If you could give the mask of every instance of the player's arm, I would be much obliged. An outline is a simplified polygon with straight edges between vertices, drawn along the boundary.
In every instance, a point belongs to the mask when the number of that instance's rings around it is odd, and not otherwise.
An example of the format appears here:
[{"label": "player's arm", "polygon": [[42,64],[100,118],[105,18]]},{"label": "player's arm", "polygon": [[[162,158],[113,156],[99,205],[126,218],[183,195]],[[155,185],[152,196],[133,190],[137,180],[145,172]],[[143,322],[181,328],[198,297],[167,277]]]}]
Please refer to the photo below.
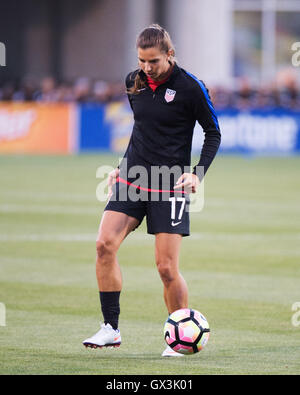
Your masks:
[{"label": "player's arm", "polygon": [[219,148],[221,141],[221,134],[216,114],[207,89],[202,81],[197,81],[197,85],[193,97],[193,104],[192,104],[195,117],[203,129],[205,137],[199,162],[193,169],[193,173],[185,173],[178,179],[174,189],[183,189],[189,192],[196,193],[197,188],[211,164]]},{"label": "player's arm", "polygon": [[[214,159],[216,155],[220,145],[221,141],[221,134],[217,116],[207,89],[202,81],[197,81],[198,85],[196,88],[196,92],[194,102],[194,108],[195,116],[202,128],[204,133],[205,137],[199,161],[197,165],[193,169],[193,174],[200,174],[200,178],[203,178]],[[202,172],[197,172],[197,166],[204,168]]]}]

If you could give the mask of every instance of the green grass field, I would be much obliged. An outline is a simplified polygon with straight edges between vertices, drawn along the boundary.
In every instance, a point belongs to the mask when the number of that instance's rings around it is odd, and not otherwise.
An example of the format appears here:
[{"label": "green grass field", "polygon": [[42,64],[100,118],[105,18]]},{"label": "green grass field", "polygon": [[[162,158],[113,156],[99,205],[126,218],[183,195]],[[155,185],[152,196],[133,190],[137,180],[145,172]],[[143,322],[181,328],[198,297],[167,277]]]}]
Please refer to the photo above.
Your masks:
[{"label": "green grass field", "polygon": [[6,305],[6,326],[0,326],[0,374],[53,374],[144,375],[254,374],[300,374],[300,326],[292,326],[292,304],[300,300],[300,158],[267,158],[218,157],[209,171],[205,184],[205,206],[202,212],[193,214],[191,218],[192,236],[184,239],[181,254],[181,270],[189,286],[190,307],[200,310],[207,318],[211,327],[211,336],[207,347],[197,355],[176,359],[162,359],[161,354],[164,348],[163,326],[167,316],[162,297],[162,285],[156,270],[154,259],[154,237],[145,234],[145,223],[125,241],[119,255],[124,281],[121,303],[120,325],[123,343],[118,350],[97,350],[85,349],[80,342],[98,329],[101,316],[95,274],[95,240],[104,204],[97,202],[95,193],[97,185],[96,170],[102,164],[117,164],[117,157],[100,155],[84,155],[65,157],[0,156],[0,301]]}]

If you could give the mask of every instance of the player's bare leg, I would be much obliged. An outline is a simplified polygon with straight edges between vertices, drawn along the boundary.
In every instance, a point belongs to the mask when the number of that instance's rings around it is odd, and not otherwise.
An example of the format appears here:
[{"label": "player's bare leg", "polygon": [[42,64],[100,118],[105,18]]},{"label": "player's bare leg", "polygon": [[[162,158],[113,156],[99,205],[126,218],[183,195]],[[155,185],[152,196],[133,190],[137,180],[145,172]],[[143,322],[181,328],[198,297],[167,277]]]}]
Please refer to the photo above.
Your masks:
[{"label": "player's bare leg", "polygon": [[[179,271],[179,257],[182,235],[161,233],[156,235],[156,246],[155,251],[157,267],[164,286],[164,299],[169,314],[179,309],[188,307],[188,292],[186,283]],[[182,357],[183,355],[176,352],[168,345],[161,355],[164,357]]]},{"label": "player's bare leg", "polygon": [[186,283],[179,271],[179,258],[182,236],[177,234],[158,233],[160,234],[156,234],[155,251],[156,262],[158,270],[164,286],[164,298],[169,314],[179,309],[188,307],[188,291]]},{"label": "player's bare leg", "polygon": [[101,325],[101,329],[93,336],[82,343],[87,347],[95,348],[110,347],[119,347],[121,343],[121,336],[118,327],[118,319],[120,311],[119,302],[119,298],[122,287],[122,277],[120,268],[117,259],[117,252],[122,242],[131,231],[135,229],[138,224],[138,220],[122,213],[110,211],[105,211],[100,225],[97,240],[97,249],[96,274],[101,302],[101,306],[104,318],[104,324]]},{"label": "player's bare leg", "polygon": [[121,291],[122,287],[122,277],[120,267],[117,260],[117,253],[121,244],[128,234],[136,228],[139,224],[138,220],[123,213],[111,211],[105,211],[102,218],[100,225],[96,244],[97,250],[96,269],[96,273],[99,291],[106,292]]}]

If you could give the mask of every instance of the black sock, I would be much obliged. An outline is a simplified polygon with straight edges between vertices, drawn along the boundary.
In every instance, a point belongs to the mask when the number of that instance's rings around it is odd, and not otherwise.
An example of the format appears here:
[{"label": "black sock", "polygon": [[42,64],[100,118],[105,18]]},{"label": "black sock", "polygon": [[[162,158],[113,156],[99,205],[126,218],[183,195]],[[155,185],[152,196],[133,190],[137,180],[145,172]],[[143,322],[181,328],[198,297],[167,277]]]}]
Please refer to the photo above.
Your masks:
[{"label": "black sock", "polygon": [[105,324],[110,324],[114,330],[118,328],[118,322],[120,311],[120,303],[119,305],[120,292],[99,292],[100,298],[101,307]]}]

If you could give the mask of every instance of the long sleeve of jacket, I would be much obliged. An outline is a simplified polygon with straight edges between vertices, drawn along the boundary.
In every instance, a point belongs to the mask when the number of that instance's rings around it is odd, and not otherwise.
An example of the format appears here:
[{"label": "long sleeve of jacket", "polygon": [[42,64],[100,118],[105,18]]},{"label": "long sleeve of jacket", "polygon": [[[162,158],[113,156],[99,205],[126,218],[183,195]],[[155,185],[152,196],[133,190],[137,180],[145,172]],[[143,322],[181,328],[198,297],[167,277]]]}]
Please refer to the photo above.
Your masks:
[{"label": "long sleeve of jacket", "polygon": [[196,174],[197,170],[197,166],[203,167],[203,171],[197,174],[205,175],[207,171],[215,157],[220,145],[221,141],[221,134],[217,116],[207,89],[205,85],[202,81],[197,80],[198,84],[196,91],[195,89],[194,106],[195,116],[202,128],[205,136],[203,145],[199,161],[197,165],[193,168],[193,173]]}]

